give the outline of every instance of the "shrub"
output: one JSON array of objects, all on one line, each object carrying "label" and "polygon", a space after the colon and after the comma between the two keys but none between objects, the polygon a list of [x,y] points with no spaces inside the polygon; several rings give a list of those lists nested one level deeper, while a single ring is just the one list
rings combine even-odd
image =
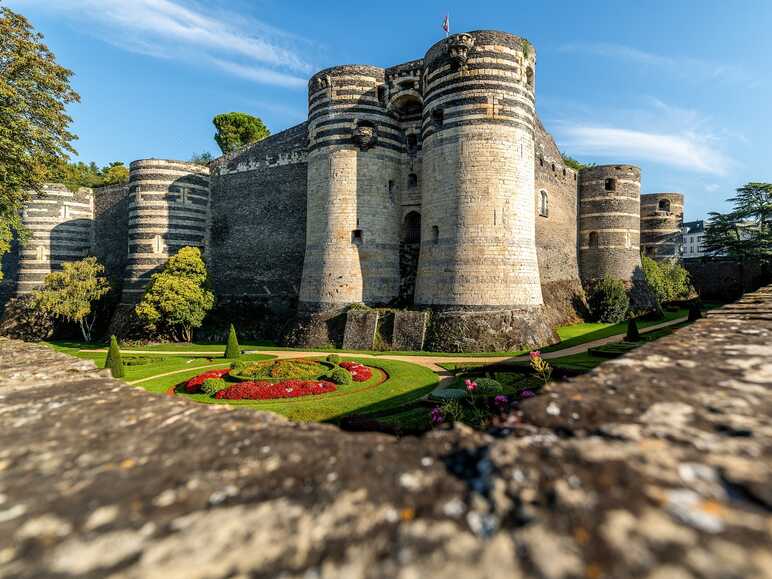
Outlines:
[{"label": "shrub", "polygon": [[591,314],[595,321],[607,323],[618,323],[624,319],[629,307],[629,298],[625,289],[624,284],[621,280],[605,277],[593,285],[590,292],[590,296],[588,301]]},{"label": "shrub", "polygon": [[240,358],[241,354],[240,349],[235,330],[233,324],[230,324],[229,332],[226,349],[225,350],[224,357],[227,359],[236,359]]},{"label": "shrub", "polygon": [[699,303],[696,301],[691,301],[688,306],[688,321],[695,321],[702,318],[702,312]]},{"label": "shrub", "polygon": [[448,388],[431,393],[430,397],[433,399],[442,400],[459,400],[467,397],[467,393],[466,389],[454,388]]},{"label": "shrub", "polygon": [[340,364],[341,358],[339,355],[335,354],[331,354],[327,356],[326,361],[336,365]]},{"label": "shrub", "polygon": [[236,374],[242,374],[247,366],[248,365],[244,362],[240,361],[235,361],[237,362],[232,362],[230,366],[231,372],[231,373]]},{"label": "shrub", "polygon": [[627,330],[625,338],[625,341],[629,341],[632,342],[640,340],[640,335],[635,318],[628,318]]},{"label": "shrub", "polygon": [[113,335],[111,338],[110,345],[105,362],[105,368],[109,368],[113,377],[116,378],[120,378],[124,377],[124,369],[118,344],[116,337]]},{"label": "shrub", "polygon": [[339,385],[348,385],[352,384],[353,380],[352,374],[344,368],[340,367],[336,367],[329,372],[326,377],[332,382]]},{"label": "shrub", "polygon": [[217,394],[221,390],[225,389],[227,386],[226,382],[221,378],[207,378],[203,383],[200,388],[201,392],[213,396]]},{"label": "shrub", "polygon": [[484,396],[493,396],[505,393],[504,392],[504,387],[497,381],[490,378],[477,378],[475,381],[477,385],[476,390],[476,394]]},{"label": "shrub", "polygon": [[642,267],[646,281],[660,304],[688,298],[692,291],[688,271],[676,261],[666,261],[658,262],[648,257],[642,256]]},{"label": "shrub", "polygon": [[185,383],[185,390],[189,393],[194,393],[199,391],[202,385],[207,379],[214,378],[221,378],[230,372],[229,368],[220,370],[211,370],[198,375],[192,378]]}]

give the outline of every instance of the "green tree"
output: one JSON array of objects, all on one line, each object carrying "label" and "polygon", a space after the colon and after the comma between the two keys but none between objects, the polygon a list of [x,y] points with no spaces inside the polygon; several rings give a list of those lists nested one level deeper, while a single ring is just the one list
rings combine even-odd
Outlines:
[{"label": "green tree", "polygon": [[628,311],[629,305],[629,299],[624,284],[621,280],[607,276],[602,279],[595,282],[590,290],[588,302],[589,308],[594,320],[606,323],[617,323],[623,320]]},{"label": "green tree", "polygon": [[237,338],[236,332],[233,324],[230,324],[229,332],[226,349],[225,350],[224,357],[227,359],[236,359],[240,358],[241,353],[239,344]]},{"label": "green tree", "polygon": [[207,313],[214,306],[214,295],[209,289],[208,274],[199,249],[195,247],[183,247],[177,254],[169,258],[162,271],[153,275],[150,283],[141,301],[135,308],[135,312],[147,331],[156,334],[163,334],[177,340],[191,341],[193,329],[200,327]]},{"label": "green tree", "polygon": [[573,169],[578,172],[582,169],[594,166],[594,164],[586,164],[579,161],[565,153],[561,152],[561,156],[563,161],[569,168]]},{"label": "green tree", "polygon": [[57,64],[55,57],[43,42],[42,34],[36,33],[26,18],[3,6],[0,10],[0,100],[0,257],[9,250],[12,238],[17,234],[23,241],[26,236],[21,225],[20,210],[30,191],[40,191],[51,168],[74,151],[70,142],[76,138],[68,129],[71,119],[65,112],[67,104],[79,101],[79,96],[70,86],[71,71]]},{"label": "green tree", "polygon": [[215,138],[223,153],[229,153],[249,144],[259,141],[270,136],[270,132],[260,118],[242,112],[231,112],[214,116],[213,123],[217,131]]},{"label": "green tree", "polygon": [[195,154],[191,156],[190,162],[196,164],[206,166],[213,160],[213,156],[210,152],[206,151],[204,152]]},{"label": "green tree", "polygon": [[704,249],[706,253],[715,255],[722,254],[744,261],[750,259],[758,259],[764,261],[772,260],[772,183],[750,182],[736,190],[737,195],[727,200],[733,203],[733,210],[727,213],[711,212],[709,221],[705,229]]},{"label": "green tree", "polygon": [[109,283],[104,275],[105,270],[95,257],[88,257],[79,261],[65,263],[61,271],[56,271],[47,275],[42,288],[35,293],[35,297],[38,307],[43,311],[64,319],[78,324],[85,341],[91,341],[93,327],[97,317],[92,307],[94,303],[108,293],[110,289]]},{"label": "green tree", "polygon": [[100,180],[99,185],[109,185],[127,183],[129,179],[129,170],[123,162],[117,161],[119,162],[113,162],[100,170]]},{"label": "green tree", "polygon": [[669,260],[658,262],[647,256],[641,256],[642,267],[646,281],[653,293],[659,304],[663,304],[688,298],[692,291],[688,271],[678,262]]},{"label": "green tree", "polygon": [[116,378],[120,378],[124,377],[124,369],[121,357],[121,355],[116,336],[112,335],[111,337],[109,350],[106,358],[104,368],[109,368],[113,377]]},{"label": "green tree", "polygon": [[93,162],[88,164],[81,162],[76,163],[61,161],[49,172],[48,180],[65,184],[69,189],[74,191],[81,187],[93,188],[105,185],[119,184],[128,182],[129,171],[123,162],[117,161],[100,168]]},{"label": "green tree", "polygon": [[640,341],[640,335],[636,320],[633,316],[628,319],[627,329],[625,337],[625,341]]}]

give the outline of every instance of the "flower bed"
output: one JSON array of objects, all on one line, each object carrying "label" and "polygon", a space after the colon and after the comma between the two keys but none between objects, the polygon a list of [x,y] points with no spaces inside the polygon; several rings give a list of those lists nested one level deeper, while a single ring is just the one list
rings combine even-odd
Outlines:
[{"label": "flower bed", "polygon": [[368,367],[355,362],[342,362],[338,365],[351,373],[352,377],[355,382],[364,382],[372,378],[372,370]]},{"label": "flower bed", "polygon": [[314,380],[330,370],[332,365],[313,360],[295,359],[286,359],[255,362],[236,362],[232,367],[231,376],[236,379],[248,381],[264,380],[297,379]]},{"label": "flower bed", "polygon": [[262,400],[284,398],[290,398],[328,393],[336,390],[336,385],[327,381],[297,380],[288,380],[277,383],[262,381],[254,381],[238,383],[218,392],[215,396],[216,399],[235,400]]},{"label": "flower bed", "polygon": [[207,379],[214,378],[221,378],[229,373],[231,369],[220,369],[218,370],[213,370],[202,373],[189,380],[185,383],[185,391],[189,393],[196,393],[200,391],[200,387]]}]

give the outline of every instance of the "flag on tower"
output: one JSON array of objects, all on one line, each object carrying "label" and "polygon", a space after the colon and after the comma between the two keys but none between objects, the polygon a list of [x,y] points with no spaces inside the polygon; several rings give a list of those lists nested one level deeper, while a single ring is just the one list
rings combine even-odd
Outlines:
[{"label": "flag on tower", "polygon": [[446,15],[443,21],[442,26],[442,27],[446,34],[447,35],[449,31],[449,15]]}]

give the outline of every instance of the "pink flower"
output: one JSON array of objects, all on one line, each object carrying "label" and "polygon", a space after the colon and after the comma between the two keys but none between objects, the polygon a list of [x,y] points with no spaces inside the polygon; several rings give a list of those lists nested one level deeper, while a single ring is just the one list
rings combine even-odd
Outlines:
[{"label": "pink flower", "polygon": [[473,381],[467,378],[464,382],[466,386],[467,390],[471,391],[475,390],[477,386],[476,382]]},{"label": "pink flower", "polygon": [[530,353],[530,357],[532,360],[537,359],[541,357],[541,352],[537,350],[538,351],[531,351]]},{"label": "pink flower", "polygon": [[520,394],[521,397],[523,398],[527,398],[534,397],[535,395],[533,391],[529,390],[523,390]]}]

